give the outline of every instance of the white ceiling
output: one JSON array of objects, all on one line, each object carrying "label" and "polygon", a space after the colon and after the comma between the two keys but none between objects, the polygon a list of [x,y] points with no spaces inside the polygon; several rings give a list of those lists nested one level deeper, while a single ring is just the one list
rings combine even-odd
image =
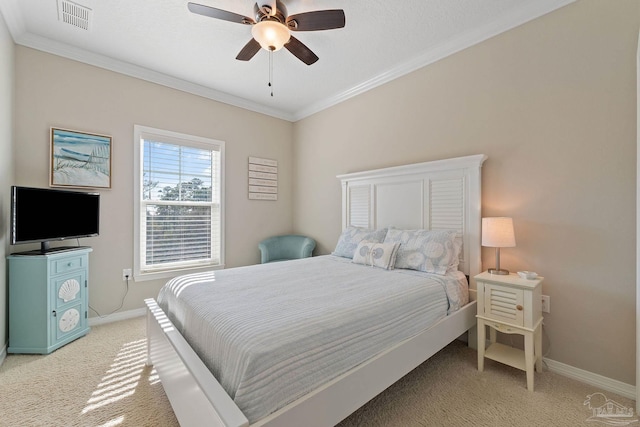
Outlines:
[{"label": "white ceiling", "polygon": [[[250,38],[250,27],[189,13],[186,0],[73,0],[77,4],[91,9],[90,29],[84,30],[58,20],[58,0],[0,0],[0,10],[16,43],[129,75],[291,121],[295,121],[349,98],[570,3],[575,0],[349,0],[284,0],[290,15],[313,10],[344,9],[347,27],[328,31],[296,32],[295,36],[319,56],[319,61],[308,67],[284,49],[273,54],[273,98],[267,85],[269,76],[269,52],[262,50],[249,62],[234,60],[237,54]],[[254,0],[191,0],[198,3],[252,17]]]}]

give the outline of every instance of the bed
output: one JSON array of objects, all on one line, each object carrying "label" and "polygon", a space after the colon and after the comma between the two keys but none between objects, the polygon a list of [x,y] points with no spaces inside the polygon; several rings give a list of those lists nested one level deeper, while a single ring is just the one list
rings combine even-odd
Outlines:
[{"label": "bed", "polygon": [[[461,249],[456,268],[444,274],[433,274],[407,269],[388,270],[354,263],[350,258],[334,255],[185,276],[169,282],[156,300],[147,299],[148,363],[154,365],[181,426],[333,426],[455,339],[475,327],[474,279],[466,286],[466,279],[480,272],[480,177],[484,154],[338,176],[342,185],[342,224],[344,230],[359,227],[376,230],[394,226],[396,230],[454,230]],[[236,339],[232,345],[220,340],[220,333],[200,326],[218,315],[226,310],[224,325]],[[258,330],[251,332],[228,319],[248,318],[261,319]],[[242,294],[250,312],[243,314],[230,301],[232,291]],[[275,307],[294,307],[290,310],[262,309],[262,302],[275,296]],[[313,310],[328,311],[331,325],[317,323],[318,316]],[[298,335],[285,323],[292,318],[306,331]],[[306,365],[294,353],[299,347],[303,353],[314,356]],[[390,284],[403,291],[402,296],[389,297]],[[320,332],[329,329],[336,331],[330,341],[325,341]],[[221,293],[206,304],[208,292],[214,287]],[[300,365],[290,378],[282,369]],[[249,338],[250,348],[240,347],[241,337]],[[237,352],[257,355],[252,359],[239,358]],[[270,365],[260,365],[258,355],[265,355]],[[205,312],[218,300],[218,312]],[[349,322],[335,313],[349,311]],[[204,354],[206,348],[215,348],[218,353]],[[373,324],[370,318],[372,314],[383,323]],[[283,273],[291,279],[285,285],[281,279]],[[335,286],[322,294],[315,290]],[[310,341],[317,347],[305,347]],[[318,287],[312,283],[323,279]],[[359,323],[360,329],[349,329]]]}]

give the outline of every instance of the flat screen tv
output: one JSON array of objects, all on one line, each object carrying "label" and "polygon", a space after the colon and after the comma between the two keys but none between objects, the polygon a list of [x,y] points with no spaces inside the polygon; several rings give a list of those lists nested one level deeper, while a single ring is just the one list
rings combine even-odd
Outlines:
[{"label": "flat screen tv", "polygon": [[55,250],[64,250],[64,248],[50,248],[49,242],[61,240],[95,236],[99,234],[100,197],[98,193],[13,186],[11,197],[11,224],[10,241],[12,245],[37,242],[41,243],[40,254]]}]

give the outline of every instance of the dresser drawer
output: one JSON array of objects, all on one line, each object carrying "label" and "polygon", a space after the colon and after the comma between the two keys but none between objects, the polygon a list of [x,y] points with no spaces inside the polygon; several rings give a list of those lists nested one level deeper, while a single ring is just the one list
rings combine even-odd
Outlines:
[{"label": "dresser drawer", "polygon": [[484,286],[484,316],[491,319],[504,322],[517,326],[524,326],[524,290],[495,284],[486,283]]},{"label": "dresser drawer", "polygon": [[50,261],[52,262],[52,274],[59,274],[71,271],[83,269],[84,267],[86,257],[80,256],[75,257],[67,257],[63,259]]},{"label": "dresser drawer", "polygon": [[500,332],[509,334],[510,333],[517,333],[521,334],[522,333],[522,329],[516,327],[501,323],[489,320],[485,320],[485,325],[489,326]]}]

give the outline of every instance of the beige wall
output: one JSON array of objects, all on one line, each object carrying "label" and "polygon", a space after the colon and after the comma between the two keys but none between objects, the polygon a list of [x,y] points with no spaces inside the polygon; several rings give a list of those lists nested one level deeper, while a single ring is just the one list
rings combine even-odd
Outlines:
[{"label": "beige wall", "polygon": [[[489,155],[483,169],[483,216],[513,216],[518,247],[502,250],[502,264],[513,271],[528,269],[544,274],[543,293],[551,296],[551,314],[545,315],[544,347],[548,358],[631,384],[635,384],[635,247],[636,103],[635,60],[640,20],[640,3],[636,0],[582,0],[294,124],[294,229],[317,238],[320,253],[330,253],[340,232],[340,187],[336,174],[479,153]],[[493,251],[483,250],[484,268],[494,266]]]},{"label": "beige wall", "polygon": [[[14,53],[14,45],[3,18],[0,14],[0,260],[4,260],[9,251],[9,236],[8,217],[10,202],[10,186],[13,180],[13,152],[12,147],[13,115]],[[5,351],[8,338],[8,318],[7,307],[8,293],[6,263],[0,261],[0,355]]]},{"label": "beige wall", "polygon": [[[31,49],[18,46],[16,52],[15,155],[15,181],[17,185],[47,187],[49,182],[49,130],[52,126],[111,135],[113,139],[112,170],[112,189],[101,191],[101,228],[99,237],[80,240],[82,245],[92,246],[94,250],[90,257],[90,305],[105,315],[118,307],[123,294],[122,269],[133,267],[133,127],[137,124],[226,141],[226,266],[231,267],[259,262],[258,242],[269,235],[292,232],[292,123],[215,102],[210,100]],[[279,197],[277,202],[248,201],[248,156],[271,158],[279,161]],[[155,297],[164,280],[132,282],[122,310],[142,308],[144,298]],[[12,252],[28,250],[31,245],[12,246]]]}]

